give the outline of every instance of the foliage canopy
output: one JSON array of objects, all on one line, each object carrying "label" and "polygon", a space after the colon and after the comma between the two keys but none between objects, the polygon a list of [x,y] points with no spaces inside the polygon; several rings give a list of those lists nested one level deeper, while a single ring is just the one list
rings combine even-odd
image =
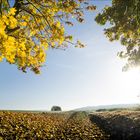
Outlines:
[{"label": "foliage canopy", "polygon": [[[72,44],[79,47],[85,47],[79,40],[75,43],[72,42],[72,36],[68,34],[65,30],[65,25],[73,26],[72,18],[76,19],[78,22],[82,23],[84,20],[84,10],[93,10],[97,9],[86,0],[39,0],[0,0],[0,62],[4,59],[11,64],[15,64],[18,68],[24,72],[29,68],[37,74],[40,73],[40,67],[43,66],[46,60],[46,52],[48,48],[65,48],[68,44]],[[120,57],[127,58],[127,64],[123,68],[123,70],[127,70],[131,66],[140,65],[140,0],[112,0],[112,6],[106,6],[101,13],[98,14],[95,20],[101,25],[105,25],[108,21],[112,26],[105,29],[105,34],[109,39],[111,41],[118,40],[127,48],[119,53],[118,53]]]},{"label": "foliage canopy", "polygon": [[52,106],[51,111],[62,111],[61,107],[59,106]]},{"label": "foliage canopy", "polygon": [[[0,0],[0,58],[0,62],[4,59],[11,64],[14,64],[18,66],[18,68],[24,72],[29,68],[36,73],[40,73],[40,68],[44,63],[46,59],[46,50],[49,48],[58,48],[67,47],[68,43],[72,43],[72,36],[67,34],[65,31],[65,24],[72,26],[71,18],[75,18],[79,22],[84,22],[84,17],[83,19],[85,9],[88,10],[94,10],[96,6],[93,6],[87,2],[87,0],[49,0],[39,0],[41,1],[35,0]],[[79,41],[77,41],[76,46],[81,47],[85,46]]]},{"label": "foliage canopy", "polygon": [[99,13],[96,18],[95,21],[101,25],[104,25],[109,22],[111,25],[111,27],[105,29],[105,34],[109,39],[110,41],[119,40],[120,40],[121,44],[125,46],[127,48],[119,53],[118,53],[120,57],[127,58],[127,63],[123,68],[123,70],[126,70],[131,67],[134,66],[140,65],[140,1],[138,0],[112,0],[112,4],[111,6],[107,6],[103,9],[102,13]]}]

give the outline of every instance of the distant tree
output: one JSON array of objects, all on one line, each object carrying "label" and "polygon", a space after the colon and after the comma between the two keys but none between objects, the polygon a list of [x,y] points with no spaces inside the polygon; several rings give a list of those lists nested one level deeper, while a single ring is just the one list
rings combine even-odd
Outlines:
[{"label": "distant tree", "polygon": [[68,44],[72,44],[79,47],[85,46],[79,41],[72,43],[72,36],[65,31],[65,26],[68,25],[73,26],[72,18],[76,19],[78,22],[82,23],[84,20],[84,10],[95,10],[95,6],[93,6],[86,0],[1,0],[0,3],[0,62],[4,59],[11,64],[15,64],[18,68],[24,72],[29,68],[30,69],[37,74],[41,73],[40,72],[40,67],[45,63],[46,59],[46,51],[50,48],[65,48]]},{"label": "distant tree", "polygon": [[57,106],[53,106],[51,109],[51,111],[62,111],[61,107]]},{"label": "distant tree", "polygon": [[121,43],[123,45],[127,48],[119,53],[118,54],[119,56],[128,60],[126,64],[123,68],[123,70],[126,70],[131,67],[134,66],[140,65],[140,0],[112,0],[112,5],[110,6],[106,6],[101,13],[98,14],[95,20],[98,23],[101,25],[105,25],[106,23],[110,23],[111,27],[108,26],[105,30],[105,34],[109,39],[110,41],[119,40]]}]

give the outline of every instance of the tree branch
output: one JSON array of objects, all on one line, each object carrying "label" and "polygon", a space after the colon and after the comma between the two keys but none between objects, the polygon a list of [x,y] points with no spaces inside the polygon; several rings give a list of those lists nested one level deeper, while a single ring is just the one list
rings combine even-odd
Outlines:
[{"label": "tree branch", "polygon": [[23,4],[23,0],[15,0],[15,3],[13,7],[14,8],[16,9],[15,17],[19,14],[21,7]]},{"label": "tree branch", "polygon": [[10,9],[10,5],[9,0],[7,0],[7,3]]},{"label": "tree branch", "polygon": [[44,19],[50,28],[51,29],[52,28],[49,22],[44,15],[40,10],[40,9],[36,7],[33,3],[28,0],[27,1],[40,13],[44,18]]},{"label": "tree branch", "polygon": [[12,29],[7,29],[7,34],[9,34],[21,28],[18,26]]},{"label": "tree branch", "polygon": [[0,0],[0,13],[2,16],[2,0]]}]

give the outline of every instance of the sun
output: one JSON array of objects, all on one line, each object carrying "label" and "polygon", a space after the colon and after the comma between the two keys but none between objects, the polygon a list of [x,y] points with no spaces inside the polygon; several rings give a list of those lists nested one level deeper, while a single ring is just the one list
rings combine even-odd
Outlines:
[{"label": "sun", "polygon": [[139,98],[138,97],[140,94],[140,70],[135,68],[136,69],[132,69],[126,72],[122,72],[118,77],[118,90],[119,92],[117,93],[121,95],[120,96],[124,97],[126,103],[127,101],[129,103],[138,102]]},{"label": "sun", "polygon": [[140,80],[140,70],[135,68],[136,69],[132,69],[126,72],[122,72],[122,76],[124,84],[131,87],[135,87],[139,86]]}]

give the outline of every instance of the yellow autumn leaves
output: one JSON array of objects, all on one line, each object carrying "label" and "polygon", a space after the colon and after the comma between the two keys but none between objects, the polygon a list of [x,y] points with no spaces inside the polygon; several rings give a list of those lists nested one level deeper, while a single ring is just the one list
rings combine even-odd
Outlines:
[{"label": "yellow autumn leaves", "polygon": [[[36,17],[33,22],[33,18],[28,15],[20,15],[15,18],[16,9],[15,8],[11,8],[8,12],[3,14],[0,18],[0,42],[1,40],[0,49],[0,60],[1,62],[4,58],[11,64],[16,64],[19,68],[25,72],[26,68],[29,67],[36,73],[39,73],[39,67],[45,62],[46,58],[46,49],[47,51],[49,45],[53,46],[54,48],[57,42],[59,43],[56,45],[61,45],[64,41],[64,28],[59,21],[53,21],[53,18],[49,20],[51,28],[51,30],[47,30],[47,35],[51,36],[49,41],[46,37],[46,33],[42,33],[45,28],[45,26],[42,21],[41,18]],[[12,28],[14,31],[14,28],[18,28],[13,32],[12,33]],[[18,29],[19,27],[20,29],[19,31]]]},{"label": "yellow autumn leaves", "polygon": [[48,1],[44,0],[36,1],[37,0],[27,1],[15,1],[13,8],[10,8],[8,0],[1,3],[0,16],[0,61],[5,60],[11,64],[15,64],[18,68],[24,72],[26,72],[28,68],[32,70],[36,73],[40,73],[40,69],[44,64],[46,60],[46,52],[49,48],[53,48],[66,47],[69,42],[76,46],[83,47],[84,45],[78,41],[76,44],[72,43],[72,36],[66,33],[65,28],[65,24],[70,25],[74,25],[69,19],[74,18],[79,22],[83,21],[83,8],[80,6],[88,0],[81,0],[73,1],[75,0],[62,1],[58,1],[52,0]]},{"label": "yellow autumn leaves", "polygon": [[[26,17],[26,21],[20,21],[14,17],[16,11],[15,8],[11,8],[7,13],[3,14],[0,18],[0,42],[1,40],[0,47],[0,61],[1,61],[5,58],[10,64],[14,64],[13,63],[17,64],[19,68],[20,68],[24,71],[26,67],[32,67],[37,69],[37,67],[39,67],[41,63],[45,62],[46,55],[44,50],[38,46],[34,44],[31,39],[28,40],[24,34],[23,30],[19,30],[22,32],[19,32],[18,30],[13,33],[14,32],[9,32],[13,29],[19,26],[21,29],[22,27],[27,25],[27,19]],[[35,72],[39,74],[39,70]],[[47,45],[46,43],[45,45]]]},{"label": "yellow autumn leaves", "polygon": [[53,113],[47,113],[49,112],[43,113],[35,113],[27,112],[29,113],[23,112],[2,112],[1,110],[0,114],[1,122],[0,127],[0,139],[4,140],[9,139],[13,140],[18,139],[22,140],[27,139],[32,140],[39,139],[44,140],[42,139],[49,140],[77,140],[81,139],[86,140],[98,140],[102,139],[107,140],[109,139],[109,136],[100,128],[94,123],[92,124],[89,119],[86,113],[82,112],[73,112]]},{"label": "yellow autumn leaves", "polygon": [[1,40],[0,49],[0,61],[4,60],[2,59],[4,58],[11,63],[14,63],[15,54],[16,48],[15,44],[16,42],[15,38],[9,35],[7,35],[6,30],[7,27],[13,29],[11,28],[15,28],[17,25],[17,20],[13,17],[15,13],[15,9],[13,8],[11,8],[9,12],[1,17],[0,18],[0,42]]}]

